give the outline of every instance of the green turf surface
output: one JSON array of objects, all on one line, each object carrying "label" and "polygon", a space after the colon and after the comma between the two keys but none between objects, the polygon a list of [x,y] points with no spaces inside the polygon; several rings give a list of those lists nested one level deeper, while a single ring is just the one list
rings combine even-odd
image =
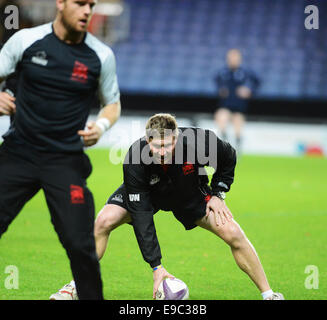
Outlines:
[{"label": "green turf surface", "polygon": [[[272,288],[283,293],[287,299],[327,299],[327,252],[326,248],[327,204],[327,160],[320,158],[295,158],[243,156],[237,166],[235,180],[226,202],[258,253]],[[41,192],[28,203],[0,240],[0,299],[9,300],[24,299],[46,299],[63,285],[71,280],[69,263],[64,250],[61,246],[51,224],[43,193]],[[169,272],[186,282],[190,290],[190,298],[195,300],[242,299],[260,299],[261,297],[255,286],[243,272],[238,269],[227,245],[212,234],[199,228],[186,232],[181,224],[170,213],[160,212],[155,217],[157,232],[163,256],[162,262]],[[152,271],[143,260],[131,226],[125,224],[111,234],[107,252],[101,262],[101,266],[105,298],[115,300],[126,299],[135,300],[152,299]],[[110,194],[118,187],[122,180],[121,165],[114,165],[109,162],[109,152],[105,150],[88,150],[93,166],[93,172],[88,181],[89,187],[93,191],[97,212],[101,209]],[[317,266],[319,273],[319,289],[305,289],[305,280],[310,274],[304,273],[307,265]],[[19,273],[19,289],[5,289],[6,278],[10,275],[5,273],[5,268],[10,265],[17,266]]]}]

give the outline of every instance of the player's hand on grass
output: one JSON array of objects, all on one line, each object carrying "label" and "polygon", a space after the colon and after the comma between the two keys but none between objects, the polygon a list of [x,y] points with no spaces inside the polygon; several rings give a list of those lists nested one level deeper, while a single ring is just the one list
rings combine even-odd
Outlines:
[{"label": "player's hand on grass", "polygon": [[98,127],[94,121],[91,121],[87,123],[86,128],[85,130],[79,130],[78,133],[83,139],[84,145],[89,147],[95,145],[101,137],[103,133],[100,127]]},{"label": "player's hand on grass", "polygon": [[175,277],[167,272],[163,267],[161,267],[154,271],[153,272],[153,279],[154,283],[153,288],[153,299],[155,299],[156,295],[156,293],[158,290],[160,283],[166,278],[174,279]]},{"label": "player's hand on grass", "polygon": [[233,216],[229,209],[223,200],[215,196],[214,196],[208,201],[206,209],[206,217],[208,217],[211,211],[214,213],[215,220],[217,226],[222,225],[223,225],[227,222],[232,220]]},{"label": "player's hand on grass", "polygon": [[14,102],[15,102],[16,98],[12,96],[5,92],[0,92],[0,116],[5,115],[11,115],[15,113],[16,111],[16,106]]}]

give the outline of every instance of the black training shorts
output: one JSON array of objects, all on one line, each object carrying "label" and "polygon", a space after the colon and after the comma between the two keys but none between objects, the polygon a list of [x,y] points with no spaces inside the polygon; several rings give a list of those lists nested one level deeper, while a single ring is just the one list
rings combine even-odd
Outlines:
[{"label": "black training shorts", "polygon": [[[210,199],[209,188],[206,186],[199,188],[200,197],[198,198],[201,199],[194,204],[192,204],[192,208],[185,209],[176,207],[169,208],[173,213],[175,217],[178,221],[182,223],[186,230],[191,230],[197,226],[195,222],[205,216],[206,212],[206,208],[207,202]],[[114,204],[124,208],[124,209],[128,210],[126,187],[123,183],[109,198],[105,204]],[[154,214],[162,209],[153,202],[154,210]],[[164,210],[167,211],[166,207]]]}]

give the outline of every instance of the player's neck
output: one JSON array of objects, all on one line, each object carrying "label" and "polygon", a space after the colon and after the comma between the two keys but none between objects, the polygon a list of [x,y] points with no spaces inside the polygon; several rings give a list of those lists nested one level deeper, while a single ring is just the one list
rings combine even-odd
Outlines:
[{"label": "player's neck", "polygon": [[63,23],[58,16],[53,23],[53,29],[56,36],[62,41],[68,44],[78,44],[82,42],[84,38],[85,34],[85,32],[77,32],[69,30]]}]

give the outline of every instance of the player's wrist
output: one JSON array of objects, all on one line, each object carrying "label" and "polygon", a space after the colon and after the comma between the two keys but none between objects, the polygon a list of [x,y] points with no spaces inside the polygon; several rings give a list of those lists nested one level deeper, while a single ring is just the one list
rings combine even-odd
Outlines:
[{"label": "player's wrist", "polygon": [[108,118],[102,117],[104,118],[100,118],[96,120],[96,125],[101,129],[102,133],[102,134],[109,130],[109,129],[111,126],[111,124]]},{"label": "player's wrist", "polygon": [[225,200],[226,196],[225,192],[223,191],[216,191],[211,193],[212,197],[216,197],[220,199],[221,200]]},{"label": "player's wrist", "polygon": [[159,269],[162,269],[164,267],[161,265],[162,264],[158,265],[154,267],[153,267],[152,271],[153,269],[153,272]]}]

